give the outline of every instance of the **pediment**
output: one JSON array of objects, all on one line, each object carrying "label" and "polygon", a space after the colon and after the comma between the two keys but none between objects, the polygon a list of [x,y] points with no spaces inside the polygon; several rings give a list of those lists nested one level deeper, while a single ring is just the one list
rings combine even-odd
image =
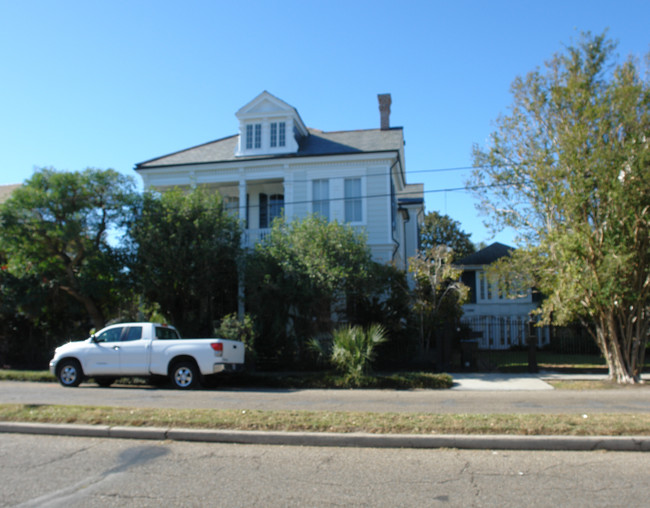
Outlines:
[{"label": "pediment", "polygon": [[269,93],[265,91],[237,111],[236,116],[241,119],[245,118],[260,117],[264,117],[278,115],[293,115],[298,113],[293,107]]}]

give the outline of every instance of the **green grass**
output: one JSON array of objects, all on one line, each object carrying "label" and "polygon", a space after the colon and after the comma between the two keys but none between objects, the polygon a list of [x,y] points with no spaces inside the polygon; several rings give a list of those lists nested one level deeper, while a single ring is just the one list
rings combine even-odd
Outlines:
[{"label": "green grass", "polygon": [[[607,366],[605,360],[599,355],[563,354],[541,351],[536,352],[536,360],[539,368],[544,369],[560,371],[597,371],[606,370]],[[528,351],[509,351],[482,351],[478,352],[479,362],[486,369],[501,372],[527,372],[528,366]]]},{"label": "green grass", "polygon": [[609,436],[628,435],[650,435],[650,414],[491,414],[481,415],[455,414],[338,412],[322,411],[275,411],[191,409],[193,410],[41,405],[0,404],[0,420],[5,421],[81,424],[98,424],[114,426],[159,427],[271,431],[332,432],[346,433],[359,432],[382,434],[442,434],[570,435],[579,436],[605,435]]}]

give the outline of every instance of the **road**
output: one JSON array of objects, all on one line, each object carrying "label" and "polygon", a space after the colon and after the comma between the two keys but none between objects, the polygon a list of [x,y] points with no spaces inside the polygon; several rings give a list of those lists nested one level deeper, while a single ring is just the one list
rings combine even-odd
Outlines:
[{"label": "road", "polygon": [[620,389],[577,391],[566,390],[532,391],[511,390],[499,391],[413,390],[405,391],[385,390],[200,390],[187,392],[167,389],[129,386],[102,388],[90,383],[83,384],[78,388],[64,388],[56,383],[38,383],[3,381],[0,385],[0,403],[95,405],[129,407],[150,407],[191,409],[195,408],[269,410],[300,410],[449,413],[481,414],[504,413],[633,413],[650,411],[650,386]]},{"label": "road", "polygon": [[332,448],[212,444],[0,434],[0,505],[29,507],[172,506],[370,506],[374,507],[415,506],[497,506],[501,507],[542,506],[582,507],[587,506],[646,506],[650,491],[647,475],[650,457],[643,453],[579,452],[537,452]]}]

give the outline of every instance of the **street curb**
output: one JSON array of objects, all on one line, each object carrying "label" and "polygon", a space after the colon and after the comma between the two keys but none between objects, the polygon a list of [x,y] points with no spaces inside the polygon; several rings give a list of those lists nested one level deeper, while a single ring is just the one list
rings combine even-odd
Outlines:
[{"label": "street curb", "polygon": [[402,448],[425,449],[447,448],[485,450],[593,451],[597,450],[620,451],[650,451],[650,436],[553,436],[489,435],[421,435],[353,433],[284,432],[189,429],[95,425],[29,423],[17,422],[0,422],[0,432],[11,433],[109,438],[183,441],[225,443],[303,446],[381,448]]}]

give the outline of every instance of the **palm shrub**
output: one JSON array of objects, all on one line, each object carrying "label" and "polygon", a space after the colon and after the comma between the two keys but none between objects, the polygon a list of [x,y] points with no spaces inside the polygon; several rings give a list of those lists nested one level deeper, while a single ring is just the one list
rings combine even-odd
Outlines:
[{"label": "palm shrub", "polygon": [[387,341],[386,332],[382,325],[374,324],[365,329],[359,326],[348,326],[337,329],[332,336],[331,349],[328,353],[322,343],[314,338],[309,345],[322,357],[328,357],[329,361],[341,372],[349,383],[353,385],[359,385],[365,375],[370,372],[372,363],[376,355],[376,347]]}]

